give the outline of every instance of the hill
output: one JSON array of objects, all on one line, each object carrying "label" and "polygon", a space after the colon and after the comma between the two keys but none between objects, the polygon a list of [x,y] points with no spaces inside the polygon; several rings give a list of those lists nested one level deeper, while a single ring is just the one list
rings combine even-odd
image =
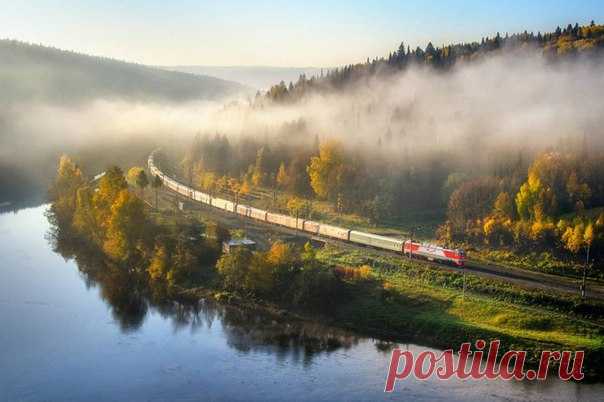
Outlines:
[{"label": "hill", "polygon": [[216,100],[250,90],[240,84],[212,77],[170,71],[102,57],[91,56],[44,46],[29,44],[12,40],[0,40],[0,101],[10,102],[35,100],[54,103],[76,103],[97,98],[112,99],[121,99],[129,101],[171,101]]},{"label": "hill", "polygon": [[461,62],[471,62],[508,51],[517,51],[538,52],[551,61],[566,60],[579,57],[601,57],[604,53],[604,25],[597,25],[592,21],[590,25],[582,26],[569,24],[565,29],[558,27],[552,32],[546,33],[524,32],[510,35],[497,33],[495,36],[482,38],[479,42],[449,44],[438,47],[429,42],[425,49],[418,47],[412,49],[403,42],[386,57],[368,59],[363,63],[353,64],[331,70],[324,76],[300,76],[298,80],[286,85],[287,81],[272,86],[265,96],[271,100],[279,102],[296,100],[308,93],[321,92],[344,89],[355,83],[374,77],[387,76],[414,66],[425,66],[440,71],[446,71]]},{"label": "hill", "polygon": [[265,90],[271,87],[274,83],[282,81],[287,82],[294,81],[298,79],[300,75],[312,76],[321,74],[321,70],[328,70],[315,67],[284,67],[262,66],[168,66],[163,68],[172,71],[177,71],[195,74],[206,75],[237,82],[261,90]]}]

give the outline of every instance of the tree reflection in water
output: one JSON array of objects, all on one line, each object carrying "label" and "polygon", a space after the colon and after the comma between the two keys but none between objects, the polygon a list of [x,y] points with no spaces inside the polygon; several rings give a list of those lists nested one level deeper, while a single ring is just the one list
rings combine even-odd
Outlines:
[{"label": "tree reflection in water", "polygon": [[[47,237],[54,250],[66,259],[74,259],[82,277],[88,288],[99,287],[101,297],[111,309],[112,316],[123,332],[135,332],[142,326],[149,311],[158,312],[163,318],[171,320],[175,331],[186,329],[194,332],[205,326],[210,329],[217,318],[220,322],[229,346],[243,353],[262,351],[275,354],[278,360],[284,360],[289,357],[292,361],[309,365],[317,354],[328,354],[339,349],[347,349],[357,344],[360,339],[346,331],[313,322],[288,318],[255,309],[243,308],[220,304],[212,300],[206,299],[191,301],[178,296],[164,286],[151,285],[147,279],[147,275],[136,269],[126,270],[108,262],[103,254],[88,247],[71,234],[53,225]],[[375,346],[382,349],[385,344],[379,343]]]}]

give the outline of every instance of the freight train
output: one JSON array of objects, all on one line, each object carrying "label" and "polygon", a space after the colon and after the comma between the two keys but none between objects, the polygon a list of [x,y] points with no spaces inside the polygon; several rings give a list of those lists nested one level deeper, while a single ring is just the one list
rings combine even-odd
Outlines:
[{"label": "freight train", "polygon": [[380,249],[393,251],[412,258],[422,258],[432,261],[450,264],[460,267],[464,265],[465,257],[464,251],[459,249],[449,249],[434,245],[421,243],[410,240],[403,240],[339,227],[314,221],[267,211],[213,196],[187,186],[166,175],[155,166],[154,157],[156,150],[148,157],[148,168],[152,175],[159,176],[166,187],[188,198],[213,207],[248,218],[305,232],[313,235],[326,237]]}]

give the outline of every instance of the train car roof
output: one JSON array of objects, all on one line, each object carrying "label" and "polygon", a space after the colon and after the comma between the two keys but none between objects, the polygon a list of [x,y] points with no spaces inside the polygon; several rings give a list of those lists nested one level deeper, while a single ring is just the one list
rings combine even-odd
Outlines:
[{"label": "train car roof", "polygon": [[387,240],[399,242],[404,242],[404,240],[402,240],[394,238],[376,234],[365,232],[353,230],[351,232],[357,233],[366,236],[381,240]]}]

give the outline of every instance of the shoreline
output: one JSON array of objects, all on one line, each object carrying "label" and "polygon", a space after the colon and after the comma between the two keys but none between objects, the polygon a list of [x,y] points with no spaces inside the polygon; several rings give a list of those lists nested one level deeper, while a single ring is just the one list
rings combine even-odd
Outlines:
[{"label": "shoreline", "polygon": [[[358,323],[350,322],[329,315],[319,314],[313,314],[293,309],[258,298],[245,298],[235,293],[212,289],[201,286],[187,289],[183,288],[178,290],[177,297],[182,297],[189,302],[198,302],[206,298],[223,305],[250,311],[259,311],[272,317],[276,320],[281,320],[310,322],[351,332],[355,335],[390,343],[411,343],[441,350],[452,349],[456,353],[462,343],[469,342],[473,343],[480,338],[488,341],[501,340],[499,359],[505,350],[525,350],[527,354],[525,368],[534,369],[538,367],[541,351],[550,350],[552,345],[528,340],[520,337],[516,338],[482,330],[469,331],[467,327],[450,325],[450,327],[426,328],[425,323],[420,320],[408,320],[404,326],[397,326],[397,330],[387,327],[389,323],[384,322],[385,326],[363,326]],[[585,363],[591,363],[583,366],[585,377],[583,381],[589,383],[595,383],[602,382],[604,355],[604,349],[585,349]],[[556,375],[558,367],[558,362],[551,361],[549,376]]]}]

